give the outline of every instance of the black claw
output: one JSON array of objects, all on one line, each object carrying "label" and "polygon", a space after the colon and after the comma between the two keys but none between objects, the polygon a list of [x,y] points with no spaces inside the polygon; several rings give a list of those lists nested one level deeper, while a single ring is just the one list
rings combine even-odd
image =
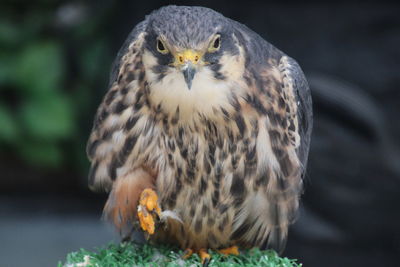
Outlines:
[{"label": "black claw", "polygon": [[155,222],[159,223],[161,221],[159,216],[156,211],[151,211],[151,213],[153,217],[155,220]]},{"label": "black claw", "polygon": [[205,267],[207,267],[208,266],[210,262],[210,258],[205,258],[202,266]]},{"label": "black claw", "polygon": [[183,253],[184,254],[180,257],[183,259],[188,259],[190,256],[191,258],[192,252],[190,249],[186,249]]},{"label": "black claw", "polygon": [[129,235],[124,236],[121,241],[124,243],[126,242],[127,243],[131,241],[131,237],[130,234],[132,233],[129,233]]}]

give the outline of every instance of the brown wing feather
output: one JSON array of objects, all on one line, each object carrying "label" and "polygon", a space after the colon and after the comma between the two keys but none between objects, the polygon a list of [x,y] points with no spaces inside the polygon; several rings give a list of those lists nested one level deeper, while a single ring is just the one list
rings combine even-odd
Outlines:
[{"label": "brown wing feather", "polygon": [[249,229],[241,238],[242,243],[252,243],[259,246],[273,248],[281,252],[285,245],[289,225],[293,222],[298,207],[302,186],[302,180],[301,176],[303,168],[297,152],[302,138],[299,134],[298,105],[292,75],[287,65],[286,56],[283,56],[279,61],[271,57],[258,74],[252,74],[255,81],[260,80],[254,84],[249,89],[255,96],[250,102],[258,109],[256,146],[257,150],[257,174],[247,177],[249,184],[253,184],[253,192],[249,194],[248,201],[254,204],[243,206],[247,209],[240,212],[249,215],[243,220],[237,219],[234,228],[234,234],[239,233],[244,229]]},{"label": "brown wing feather", "polygon": [[118,55],[113,68],[110,79],[110,88],[98,109],[94,122],[93,128],[87,146],[87,154],[91,163],[91,167],[89,175],[89,187],[95,191],[109,191],[113,182],[117,176],[117,169],[122,166],[129,155],[137,140],[137,136],[130,133],[130,129],[132,128],[139,118],[136,112],[137,107],[143,103],[144,78],[145,74],[141,58],[142,46],[145,33],[144,34],[145,23],[141,22],[131,33]]},{"label": "brown wing feather", "polygon": [[276,103],[273,108],[275,115],[279,114],[278,118],[282,119],[275,123],[269,118],[270,122],[269,129],[269,136],[274,154],[279,164],[279,168],[275,169],[275,179],[271,180],[269,193],[268,197],[269,201],[268,205],[274,224],[265,245],[274,246],[277,250],[282,251],[285,245],[289,226],[295,219],[302,187],[302,165],[297,153],[301,140],[299,133],[299,128],[298,107],[296,95],[296,88],[294,88],[293,75],[288,68],[287,57],[283,56],[280,60],[278,65],[281,77],[278,90],[279,96]]},{"label": "brown wing feather", "polygon": [[[233,236],[240,236],[243,243],[274,248],[281,252],[285,245],[289,225],[294,219],[298,208],[299,198],[302,191],[302,177],[306,167],[312,122],[311,97],[305,77],[297,63],[263,39],[257,34],[245,26],[233,21],[236,36],[245,51],[247,72],[245,76],[249,86],[245,101],[257,111],[256,126],[253,130],[257,132],[257,151],[256,155],[257,163],[257,174],[246,177],[247,183],[252,186],[253,192],[249,193],[247,201],[251,204],[245,204],[239,214],[249,216],[237,216],[234,226]],[[246,120],[246,114],[243,115]]]},{"label": "brown wing feather", "polygon": [[277,94],[275,100],[271,105],[272,109],[268,116],[267,124],[268,134],[273,154],[277,162],[276,168],[269,174],[269,182],[266,197],[269,200],[267,204],[270,218],[270,231],[264,245],[273,247],[279,251],[283,250],[285,245],[288,231],[288,227],[295,219],[299,203],[299,199],[302,189],[302,174],[305,167],[302,163],[298,153],[300,145],[304,138],[309,140],[309,136],[300,136],[300,129],[304,125],[299,125],[300,121],[298,114],[300,108],[297,96],[297,90],[295,80],[300,73],[293,73],[288,56],[284,56],[280,59],[278,67],[281,74],[275,89]]}]

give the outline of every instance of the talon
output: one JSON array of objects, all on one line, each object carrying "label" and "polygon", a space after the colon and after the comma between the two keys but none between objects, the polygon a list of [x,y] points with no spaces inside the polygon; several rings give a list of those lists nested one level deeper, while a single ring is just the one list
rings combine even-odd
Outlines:
[{"label": "talon", "polygon": [[161,209],[158,205],[158,197],[155,191],[149,188],[143,190],[140,196],[139,204],[138,206],[137,213],[141,228],[146,232],[150,234],[154,234],[155,228],[155,217],[157,216],[159,217],[161,213]]},{"label": "talon", "polygon": [[195,252],[200,257],[201,261],[203,267],[205,267],[209,265],[211,259],[211,255],[206,251],[208,250],[204,248],[197,250],[195,250],[188,248],[186,249],[185,250],[183,256],[182,254],[182,259],[186,260],[187,259],[193,255]]},{"label": "talon", "polygon": [[230,247],[223,249],[218,250],[219,253],[225,255],[240,255],[239,250],[237,246],[233,246],[231,247]]},{"label": "talon", "polygon": [[210,262],[210,258],[206,258],[202,264],[203,267],[208,267]]},{"label": "talon", "polygon": [[208,266],[209,263],[211,258],[210,254],[208,254],[207,250],[203,248],[198,251],[199,257],[200,255],[201,262],[203,266],[203,267]]},{"label": "talon", "polygon": [[193,250],[189,248],[185,250],[183,256],[182,254],[182,259],[186,260],[187,259],[192,256],[193,252]]}]

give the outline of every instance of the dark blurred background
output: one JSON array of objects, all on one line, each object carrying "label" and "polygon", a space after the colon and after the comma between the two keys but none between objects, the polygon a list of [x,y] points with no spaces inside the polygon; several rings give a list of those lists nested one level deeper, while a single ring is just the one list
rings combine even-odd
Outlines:
[{"label": "dark blurred background", "polygon": [[[398,5],[372,2],[350,2],[323,4],[312,2],[286,1],[259,2],[209,1],[174,1],[179,4],[208,6],[248,26],[300,63],[310,83],[314,101],[314,128],[305,193],[299,219],[291,230],[285,256],[296,258],[306,266],[395,266],[400,250],[400,121],[400,9]],[[85,147],[96,108],[107,88],[109,69],[117,51],[132,28],[154,9],[166,4],[168,1],[1,1],[0,10],[0,266],[55,266],[59,260],[64,261],[67,253],[81,248],[92,249],[118,239],[111,228],[99,220],[106,196],[88,192],[87,185],[88,162],[85,153]]]}]

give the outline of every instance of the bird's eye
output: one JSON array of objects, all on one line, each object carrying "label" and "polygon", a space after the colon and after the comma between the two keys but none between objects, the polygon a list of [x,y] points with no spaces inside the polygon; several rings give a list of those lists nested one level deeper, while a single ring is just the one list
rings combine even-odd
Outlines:
[{"label": "bird's eye", "polygon": [[168,53],[168,49],[165,46],[163,42],[159,39],[157,39],[157,48],[158,52],[163,53],[161,54],[166,54]]},{"label": "bird's eye", "polygon": [[212,53],[213,52],[215,52],[219,50],[221,43],[220,39],[221,39],[220,35],[216,35],[210,44],[208,51]]},{"label": "bird's eye", "polygon": [[218,37],[214,40],[213,47],[213,48],[218,49],[220,46],[220,37]]}]

